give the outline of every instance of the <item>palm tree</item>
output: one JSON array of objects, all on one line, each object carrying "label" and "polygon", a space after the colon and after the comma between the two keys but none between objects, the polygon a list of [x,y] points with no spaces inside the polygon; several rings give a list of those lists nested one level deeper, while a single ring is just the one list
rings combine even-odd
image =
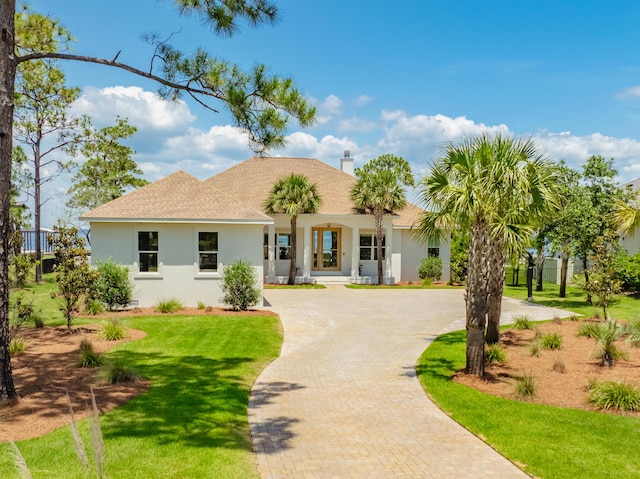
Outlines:
[{"label": "palm tree", "polygon": [[640,226],[640,201],[636,196],[628,202],[618,199],[615,201],[614,221],[617,226],[620,233],[627,233],[631,232],[633,234],[636,228]]},{"label": "palm tree", "polygon": [[321,197],[317,191],[316,184],[310,184],[308,178],[301,174],[292,174],[277,181],[272,187],[264,204],[264,208],[267,214],[285,214],[289,215],[291,222],[290,264],[288,284],[292,286],[295,282],[296,270],[296,263],[297,237],[296,233],[297,225],[297,217],[301,214],[311,214],[317,212],[322,202]]},{"label": "palm tree", "polygon": [[374,217],[375,225],[378,285],[383,284],[384,280],[382,257],[383,231],[383,215],[392,213],[405,207],[407,202],[403,186],[411,186],[415,185],[411,169],[407,161],[394,155],[386,154],[372,160],[361,168],[356,169],[355,174],[358,179],[351,192],[351,197],[357,209],[361,211],[370,212]]},{"label": "palm tree", "polygon": [[522,247],[532,232],[531,224],[555,202],[555,193],[549,160],[538,152],[533,140],[483,134],[465,139],[458,144],[449,143],[431,168],[430,173],[423,181],[421,195],[427,210],[422,216],[414,231],[418,237],[426,238],[439,235],[440,231],[459,227],[470,231],[466,301],[467,351],[466,373],[484,376],[484,341],[496,342],[498,338],[506,255]]}]

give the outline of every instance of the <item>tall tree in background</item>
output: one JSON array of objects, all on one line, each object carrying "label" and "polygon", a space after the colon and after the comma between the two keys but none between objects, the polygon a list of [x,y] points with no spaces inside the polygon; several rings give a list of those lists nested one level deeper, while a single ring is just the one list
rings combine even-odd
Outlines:
[{"label": "tall tree in background", "polygon": [[108,126],[91,133],[89,137],[84,140],[78,153],[86,159],[72,180],[72,185],[67,193],[70,197],[66,205],[82,213],[86,212],[123,195],[128,188],[135,188],[143,186],[149,183],[144,179],[138,177],[143,174],[132,157],[135,152],[131,147],[121,144],[120,140],[131,137],[138,130],[128,123],[126,119],[118,118],[115,126]]},{"label": "tall tree in background", "polygon": [[555,202],[555,192],[550,160],[540,153],[532,139],[516,139],[506,136],[485,134],[465,139],[458,144],[450,143],[432,166],[422,185],[422,199],[427,209],[416,228],[416,234],[423,237],[435,236],[441,228],[450,229],[456,226],[470,231],[470,240],[466,296],[466,322],[467,332],[466,373],[484,376],[484,342],[496,341],[499,333],[500,306],[504,281],[504,267],[507,253],[514,250],[529,237],[540,215],[552,208]]},{"label": "tall tree in background", "polygon": [[[11,182],[11,162],[16,71],[20,64],[48,58],[87,62],[118,68],[158,82],[162,87],[160,93],[170,99],[178,99],[182,93],[188,95],[213,112],[217,110],[208,102],[215,102],[228,109],[235,123],[247,133],[251,147],[260,154],[273,147],[282,146],[289,119],[296,118],[303,127],[313,123],[316,113],[290,79],[270,74],[266,66],[257,64],[250,72],[245,72],[235,65],[216,59],[200,48],[192,55],[187,55],[168,44],[154,40],[154,51],[150,56],[150,65],[138,68],[118,61],[118,47],[114,44],[114,57],[109,59],[71,54],[62,49],[68,39],[58,22],[49,17],[39,17],[23,37],[16,36],[16,0],[0,0],[0,402],[18,400],[12,376],[9,348],[9,323],[8,243]],[[231,35],[239,29],[239,22],[245,21],[251,25],[274,24],[278,19],[278,10],[270,0],[176,0],[179,14],[195,16],[211,27],[215,34]]]},{"label": "tall tree in background", "polygon": [[357,209],[373,214],[375,225],[378,285],[384,284],[382,248],[384,234],[383,225],[384,215],[393,213],[405,207],[407,202],[404,187],[415,186],[414,178],[409,163],[402,158],[390,154],[386,154],[370,161],[362,167],[355,170],[357,181],[351,192],[351,197]]},{"label": "tall tree in background", "polygon": [[[42,197],[42,186],[76,164],[65,155],[74,151],[79,135],[83,130],[87,120],[69,114],[70,105],[79,97],[80,92],[79,88],[69,88],[65,86],[65,76],[56,66],[53,60],[43,58],[29,62],[23,62],[18,67],[15,90],[15,105],[13,135],[15,140],[25,147],[29,168],[20,170],[26,175],[27,188],[24,192],[33,200],[34,238],[36,266],[35,281],[42,282],[41,207],[48,200]],[[16,33],[20,39],[27,37],[29,41],[36,41],[28,29],[37,28],[47,24],[46,19],[39,15],[22,13],[18,15]],[[58,28],[57,34],[63,37],[66,41],[69,37],[68,32]],[[48,41],[48,36],[37,39],[41,43]]]},{"label": "tall tree in background", "polygon": [[317,191],[317,185],[309,182],[308,178],[303,175],[294,173],[289,176],[283,178],[277,181],[272,187],[264,204],[264,209],[267,214],[287,214],[290,218],[291,229],[290,262],[288,284],[291,285],[295,284],[297,253],[297,219],[300,214],[312,214],[318,211],[323,200]]}]

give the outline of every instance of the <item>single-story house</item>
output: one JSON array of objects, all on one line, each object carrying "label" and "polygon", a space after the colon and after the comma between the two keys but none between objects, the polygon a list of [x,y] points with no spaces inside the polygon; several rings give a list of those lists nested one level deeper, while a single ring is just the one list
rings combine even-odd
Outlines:
[{"label": "single-story house", "polygon": [[[353,174],[353,160],[346,151],[339,170],[314,158],[253,157],[203,181],[181,171],[136,190],[82,215],[81,219],[90,222],[92,261],[111,259],[129,267],[134,285],[135,305],[150,306],[164,298],[177,297],[187,305],[195,306],[199,301],[214,305],[222,297],[221,282],[224,266],[239,258],[252,261],[260,283],[285,283],[288,276],[291,233],[288,215],[265,215],[263,207],[269,191],[276,181],[293,173],[304,174],[317,188],[323,203],[317,213],[299,215],[297,222],[297,282],[338,282],[377,283],[377,259],[373,216],[356,210],[349,194],[356,180]],[[411,228],[423,210],[410,203],[403,210],[385,216],[383,251],[385,283],[418,280],[417,265],[426,255],[439,255],[443,260],[443,280],[449,280],[450,236],[423,244],[414,239]]]},{"label": "single-story house", "polygon": [[[620,238],[620,243],[623,248],[631,255],[633,255],[640,252],[640,229],[636,228],[635,230],[622,234]],[[640,195],[640,178],[639,178],[627,183],[621,186],[624,188],[629,188],[634,194]]]}]

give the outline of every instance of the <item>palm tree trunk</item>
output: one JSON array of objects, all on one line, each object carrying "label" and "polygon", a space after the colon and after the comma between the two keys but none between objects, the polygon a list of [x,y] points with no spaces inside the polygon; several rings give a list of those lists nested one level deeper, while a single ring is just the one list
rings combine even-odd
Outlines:
[{"label": "palm tree trunk", "polygon": [[382,285],[384,283],[383,264],[382,252],[383,230],[383,211],[376,210],[374,212],[377,246],[376,244],[377,256],[377,265],[378,281],[378,285]]},{"label": "palm tree trunk", "polygon": [[297,225],[297,216],[291,216],[291,233],[290,256],[290,263],[288,285],[295,285],[296,270],[297,248],[297,237],[296,233]]},{"label": "palm tree trunk", "polygon": [[535,291],[543,291],[543,271],[545,259],[544,248],[544,243],[539,244],[537,249],[536,268],[537,272],[536,285]]},{"label": "palm tree trunk", "polygon": [[9,347],[10,340],[9,325],[9,285],[8,270],[9,248],[8,244],[10,217],[11,165],[12,139],[14,82],[16,69],[14,46],[14,31],[15,1],[1,1],[0,6],[0,17],[4,22],[0,27],[0,69],[2,81],[0,83],[0,403],[17,401],[18,397],[14,386]]},{"label": "palm tree trunk", "polygon": [[466,357],[466,373],[482,377],[484,373],[484,335],[488,305],[488,293],[487,282],[488,276],[487,263],[489,232],[488,224],[483,219],[479,219],[472,225],[469,252],[469,260],[466,295],[466,326],[467,334]]},{"label": "palm tree trunk", "polygon": [[568,252],[563,251],[561,261],[560,282],[559,297],[564,298],[566,297],[567,277],[569,256]]},{"label": "palm tree trunk", "polygon": [[501,309],[505,277],[505,265],[506,257],[504,249],[504,242],[501,240],[494,240],[490,245],[488,291],[488,303],[487,326],[485,340],[487,344],[493,344],[499,342]]}]

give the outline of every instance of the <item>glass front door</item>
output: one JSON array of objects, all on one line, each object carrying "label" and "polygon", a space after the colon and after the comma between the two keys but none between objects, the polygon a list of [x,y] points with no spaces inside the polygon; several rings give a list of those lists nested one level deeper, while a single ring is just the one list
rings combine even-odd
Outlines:
[{"label": "glass front door", "polygon": [[313,270],[318,271],[339,271],[341,268],[340,255],[341,257],[340,238],[341,229],[337,228],[315,228],[312,230],[313,242]]}]

